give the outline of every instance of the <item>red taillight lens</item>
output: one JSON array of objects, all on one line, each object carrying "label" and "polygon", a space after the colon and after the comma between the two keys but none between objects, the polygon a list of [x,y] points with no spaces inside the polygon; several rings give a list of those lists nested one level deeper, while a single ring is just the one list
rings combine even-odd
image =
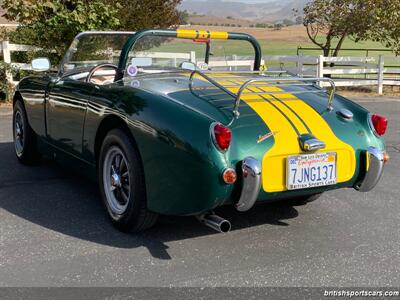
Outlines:
[{"label": "red taillight lens", "polygon": [[215,124],[213,129],[214,135],[214,140],[217,146],[220,150],[225,151],[229,148],[231,140],[231,135],[232,137],[231,131],[229,128],[224,126],[224,125],[218,123],[216,124]]},{"label": "red taillight lens", "polygon": [[377,134],[381,136],[385,134],[386,130],[387,130],[388,122],[386,118],[375,114],[371,115],[371,120],[374,128]]}]

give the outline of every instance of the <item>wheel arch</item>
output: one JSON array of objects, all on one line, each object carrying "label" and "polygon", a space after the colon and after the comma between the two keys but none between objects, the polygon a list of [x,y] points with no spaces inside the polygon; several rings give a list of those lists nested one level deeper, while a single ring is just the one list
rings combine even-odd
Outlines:
[{"label": "wheel arch", "polygon": [[24,107],[25,109],[25,106],[22,95],[21,94],[18,90],[16,90],[13,97],[13,108],[15,104],[18,100],[21,100],[22,104]]},{"label": "wheel arch", "polygon": [[136,140],[131,131],[127,123],[119,116],[113,114],[105,117],[100,123],[97,129],[94,143],[94,147],[95,161],[97,166],[100,153],[101,146],[104,139],[109,131],[113,129],[120,129],[124,131],[129,137],[132,141],[138,150],[139,150],[137,146]]}]

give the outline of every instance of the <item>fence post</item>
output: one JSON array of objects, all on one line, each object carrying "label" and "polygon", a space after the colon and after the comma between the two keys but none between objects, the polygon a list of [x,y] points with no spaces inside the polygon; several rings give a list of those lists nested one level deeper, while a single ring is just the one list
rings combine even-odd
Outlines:
[{"label": "fence post", "polygon": [[[324,57],[323,55],[319,55],[318,57],[317,64],[317,78],[321,78],[324,77]],[[323,82],[318,82],[318,86],[322,88],[323,86]]]},{"label": "fence post", "polygon": [[297,56],[297,63],[296,61],[297,68],[297,72],[298,76],[302,76],[303,74],[303,55],[301,54]]},{"label": "fence post", "polygon": [[191,51],[190,54],[190,62],[196,64],[196,53],[195,51]]},{"label": "fence post", "polygon": [[324,57],[323,55],[319,55],[317,61],[317,72],[316,77],[320,78],[324,76]]},{"label": "fence post", "polygon": [[383,94],[384,75],[384,57],[383,55],[379,55],[378,70],[378,94],[381,95]]},{"label": "fence post", "polygon": [[[237,55],[233,54],[232,57],[232,59],[235,63],[237,60]],[[234,70],[237,71],[237,65],[235,64],[234,63],[235,67],[234,65]],[[229,69],[229,71],[232,71],[232,66],[230,66]]]},{"label": "fence post", "polygon": [[[9,42],[7,41],[3,41],[2,43],[2,47],[3,59],[4,63],[9,64],[11,64],[11,54],[9,46]],[[8,82],[12,82],[13,80],[12,75],[8,70],[6,74]]]}]

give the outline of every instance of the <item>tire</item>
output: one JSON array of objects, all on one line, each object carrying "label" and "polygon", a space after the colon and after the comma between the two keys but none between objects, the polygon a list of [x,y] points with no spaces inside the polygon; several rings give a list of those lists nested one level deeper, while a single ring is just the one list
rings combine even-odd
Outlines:
[{"label": "tire", "polygon": [[16,155],[19,161],[24,164],[30,165],[36,163],[40,160],[40,155],[37,149],[37,137],[28,122],[27,115],[25,109],[21,100],[17,100],[14,105],[13,110],[13,133],[14,147]]},{"label": "tire", "polygon": [[113,129],[105,137],[102,144],[99,157],[98,172],[101,197],[113,224],[120,230],[124,232],[138,232],[152,227],[156,222],[158,215],[152,212],[147,209],[147,204],[144,175],[142,164],[138,150],[130,137],[123,131],[119,129]]},{"label": "tire", "polygon": [[319,194],[315,194],[306,196],[302,196],[289,199],[290,206],[291,205],[296,206],[300,205],[304,205],[308,203],[312,202],[318,199],[323,194],[321,193],[317,193]]}]

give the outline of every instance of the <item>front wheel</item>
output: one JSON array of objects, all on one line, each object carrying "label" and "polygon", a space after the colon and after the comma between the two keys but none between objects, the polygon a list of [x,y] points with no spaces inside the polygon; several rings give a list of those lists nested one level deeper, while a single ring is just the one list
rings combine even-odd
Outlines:
[{"label": "front wheel", "polygon": [[119,129],[114,129],[109,132],[105,138],[102,145],[99,158],[99,169],[98,173],[100,186],[100,190],[103,202],[114,225],[123,232],[135,232],[144,230],[153,226],[157,219],[157,214],[151,212],[147,209],[147,205],[144,176],[142,164],[138,150],[129,136]]},{"label": "front wheel", "polygon": [[31,128],[28,122],[26,112],[21,100],[17,100],[14,106],[13,111],[13,131],[14,147],[16,155],[19,161],[24,164],[32,164],[36,162],[40,159],[40,155],[37,149],[37,136]]}]

